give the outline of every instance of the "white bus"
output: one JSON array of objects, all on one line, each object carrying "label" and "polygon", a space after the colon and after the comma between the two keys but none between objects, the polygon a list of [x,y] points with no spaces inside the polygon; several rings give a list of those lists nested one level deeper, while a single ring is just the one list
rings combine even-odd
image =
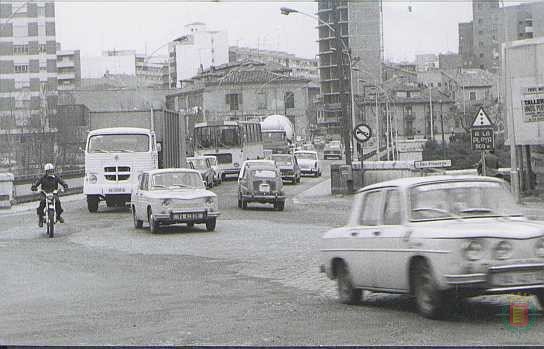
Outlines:
[{"label": "white bus", "polygon": [[238,175],[241,165],[245,160],[260,159],[264,158],[263,146],[260,123],[256,121],[222,121],[218,122],[199,123],[194,126],[194,134],[193,147],[195,156],[211,155],[216,156],[223,178],[227,175]]},{"label": "white bus", "polygon": [[87,139],[85,154],[85,169],[84,192],[87,199],[88,211],[97,212],[99,201],[104,200],[108,207],[124,206],[126,202],[130,202],[133,188],[137,185],[139,176],[142,172],[158,168],[158,151],[155,133],[148,129],[140,128],[119,127],[98,129],[89,132]]}]

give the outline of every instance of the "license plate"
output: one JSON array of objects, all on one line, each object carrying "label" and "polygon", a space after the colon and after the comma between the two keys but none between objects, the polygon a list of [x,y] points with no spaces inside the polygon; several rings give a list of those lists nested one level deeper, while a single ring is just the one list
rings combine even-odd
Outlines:
[{"label": "license plate", "polygon": [[259,191],[264,192],[266,193],[270,191],[270,186],[267,184],[260,184],[259,189]]},{"label": "license plate", "polygon": [[176,219],[181,220],[194,220],[203,219],[204,217],[204,213],[202,212],[192,212],[190,213],[184,213],[176,214],[175,217]]},{"label": "license plate", "polygon": [[109,187],[108,192],[113,193],[125,192],[125,188],[119,187],[113,187],[115,188],[110,188]]},{"label": "license plate", "polygon": [[528,285],[533,284],[539,284],[544,283],[544,271],[527,271],[523,272],[513,272],[497,273],[492,276],[492,281],[493,285],[502,286]]}]

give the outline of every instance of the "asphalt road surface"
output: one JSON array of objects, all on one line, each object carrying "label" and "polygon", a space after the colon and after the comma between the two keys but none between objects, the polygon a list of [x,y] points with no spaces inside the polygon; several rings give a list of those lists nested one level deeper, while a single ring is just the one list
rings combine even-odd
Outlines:
[{"label": "asphalt road surface", "polygon": [[273,211],[270,206],[257,204],[244,211],[237,208],[235,181],[228,181],[212,190],[219,195],[221,215],[215,232],[207,232],[204,226],[165,227],[161,234],[151,235],[147,229],[134,229],[129,210],[102,207],[97,214],[88,213],[84,199],[65,202],[65,225],[57,225],[57,236],[49,240],[38,226],[34,210],[0,214],[0,344],[50,345],[346,345],[398,344],[403,345],[542,344],[544,325],[539,317],[527,331],[512,332],[504,317],[498,316],[508,304],[506,297],[480,297],[462,302],[456,312],[446,321],[427,320],[417,314],[412,300],[405,296],[373,294],[361,306],[348,306],[337,303],[335,283],[319,273],[318,253],[320,236],[327,230],[343,224],[349,213],[349,200],[292,201],[296,196],[326,179],[327,170],[322,178],[303,178],[301,184],[285,186],[289,199],[283,212]]}]

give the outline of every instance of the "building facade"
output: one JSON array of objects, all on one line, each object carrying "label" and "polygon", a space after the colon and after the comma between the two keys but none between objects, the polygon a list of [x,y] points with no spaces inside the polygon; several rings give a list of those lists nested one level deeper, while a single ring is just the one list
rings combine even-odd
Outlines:
[{"label": "building facade", "polygon": [[439,54],[438,57],[438,68],[441,69],[457,69],[462,68],[462,60],[461,55],[453,53],[448,53],[444,54]]},{"label": "building facade", "polygon": [[439,65],[439,60],[437,55],[433,54],[419,54],[417,55],[416,56],[416,70],[419,72],[427,71],[431,70],[438,69]]},{"label": "building facade", "polygon": [[185,34],[176,39],[169,44],[169,86],[172,88],[178,88],[182,87],[183,80],[189,80],[200,72],[214,66],[218,66],[229,62],[228,36],[226,31],[215,31],[207,29],[206,24],[200,22],[196,22],[185,25]]},{"label": "building facade", "polygon": [[81,73],[80,50],[57,50],[57,68],[58,90],[71,90],[79,88],[81,85]]}]

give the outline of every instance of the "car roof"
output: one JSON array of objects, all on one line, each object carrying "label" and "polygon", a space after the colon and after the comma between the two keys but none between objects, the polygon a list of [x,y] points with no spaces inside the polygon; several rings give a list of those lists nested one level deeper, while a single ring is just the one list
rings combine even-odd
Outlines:
[{"label": "car roof", "polygon": [[370,185],[363,188],[358,191],[363,191],[375,189],[385,187],[395,187],[406,188],[411,187],[416,185],[436,183],[450,182],[457,181],[482,181],[502,183],[504,182],[500,179],[491,177],[487,177],[472,175],[453,176],[451,175],[435,175],[437,176],[414,177],[403,178],[386,181]]},{"label": "car roof", "polygon": [[306,153],[317,154],[317,152],[316,151],[308,150],[297,150],[296,152],[295,150],[295,154],[300,153]]},{"label": "car roof", "polygon": [[200,174],[200,172],[196,170],[192,169],[184,168],[167,168],[165,169],[156,169],[147,171],[145,171],[151,175],[167,173],[181,172],[192,173]]}]

